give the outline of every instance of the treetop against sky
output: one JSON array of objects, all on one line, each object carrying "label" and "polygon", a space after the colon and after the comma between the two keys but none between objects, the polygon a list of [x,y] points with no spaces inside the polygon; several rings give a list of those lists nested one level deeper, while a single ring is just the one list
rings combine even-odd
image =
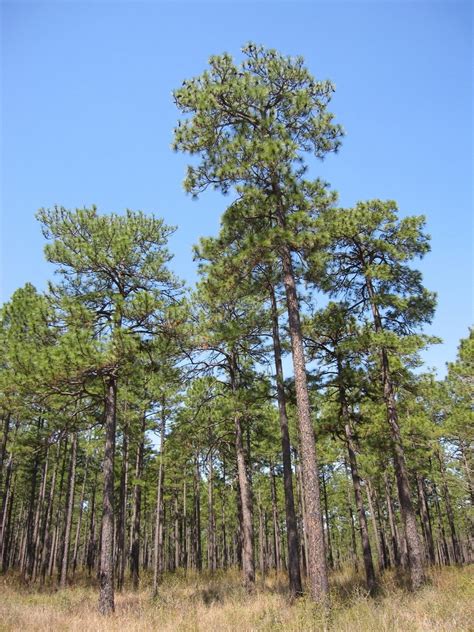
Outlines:
[{"label": "treetop against sky", "polygon": [[425,353],[426,362],[444,372],[444,361],[454,359],[459,338],[464,337],[472,320],[472,76],[470,68],[472,59],[471,4],[466,2],[361,3],[135,2],[79,3],[3,2],[2,7],[2,154],[1,301],[7,300],[15,289],[30,280],[41,290],[53,271],[42,254],[44,242],[34,215],[38,208],[59,204],[69,208],[97,205],[100,212],[124,212],[127,207],[153,213],[179,228],[170,241],[173,271],[190,285],[196,280],[196,265],[192,260],[192,246],[201,236],[217,234],[219,219],[230,199],[209,191],[196,202],[183,192],[182,180],[189,157],[171,151],[172,133],[179,116],[171,94],[184,80],[203,72],[209,56],[227,51],[239,59],[241,46],[250,40],[292,55],[303,55],[307,67],[319,80],[330,79],[336,86],[330,109],[346,131],[339,154],[309,160],[310,176],[327,179],[345,207],[368,198],[396,199],[402,215],[426,214],[432,250],[420,264],[426,287],[438,294],[438,310],[429,331],[446,341]]}]

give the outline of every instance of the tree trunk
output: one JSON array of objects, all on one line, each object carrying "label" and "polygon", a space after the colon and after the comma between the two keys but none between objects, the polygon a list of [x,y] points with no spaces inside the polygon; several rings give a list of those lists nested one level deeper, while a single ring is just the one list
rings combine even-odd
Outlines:
[{"label": "tree trunk", "polygon": [[274,562],[277,573],[281,572],[281,539],[278,510],[277,501],[277,496],[274,470],[273,465],[270,465],[270,476],[271,498],[272,507],[273,529],[273,554]]},{"label": "tree trunk", "polygon": [[224,570],[228,568],[229,557],[227,537],[226,516],[226,464],[224,459],[222,465],[223,476],[223,480],[221,498],[221,512],[222,510],[221,519],[222,543],[222,547],[221,566]]},{"label": "tree trunk", "polygon": [[67,460],[69,438],[67,434],[64,443],[64,451],[62,459],[60,480],[58,492],[58,497],[55,516],[54,530],[53,530],[48,568],[48,576],[52,578],[53,571],[56,566],[57,553],[58,549],[59,531],[61,520],[61,516],[63,496],[63,491]]},{"label": "tree trunk", "polygon": [[176,570],[179,568],[181,560],[181,543],[180,520],[179,506],[178,499],[178,495],[175,491],[174,502],[174,566]]},{"label": "tree trunk", "polygon": [[470,446],[468,442],[460,441],[460,450],[463,467],[465,474],[467,487],[468,489],[471,506],[474,506],[474,483],[471,464],[472,458],[472,446]]},{"label": "tree trunk", "polygon": [[138,589],[140,578],[139,574],[140,556],[140,532],[141,510],[141,496],[142,488],[140,479],[142,475],[144,450],[144,440],[146,421],[146,417],[144,413],[142,420],[139,445],[137,450],[135,470],[135,477],[136,481],[134,487],[134,505],[132,521],[132,529],[130,559],[130,564],[133,589]]},{"label": "tree trunk", "polygon": [[386,501],[391,537],[391,541],[393,553],[393,557],[395,566],[400,566],[402,562],[402,546],[396,522],[394,509],[392,500],[392,496],[390,483],[386,474],[384,474],[384,478]]},{"label": "tree trunk", "polygon": [[48,568],[48,555],[50,555],[52,543],[52,527],[53,509],[54,495],[55,491],[57,474],[60,462],[60,455],[61,443],[58,441],[56,452],[56,457],[50,485],[50,489],[48,497],[48,502],[45,514],[41,539],[41,553],[38,562],[40,568],[41,582],[43,585]]},{"label": "tree trunk", "polygon": [[35,583],[39,564],[40,552],[42,544],[41,538],[42,532],[42,524],[44,521],[43,510],[46,493],[46,488],[48,472],[48,467],[49,447],[46,446],[44,461],[41,478],[39,498],[37,504],[34,528],[34,547],[33,564],[31,581]]},{"label": "tree trunk", "polygon": [[432,530],[430,515],[423,480],[423,479],[417,472],[416,477],[420,509],[420,514],[425,536],[426,547],[428,555],[429,562],[434,565],[436,561],[435,556],[435,551]]},{"label": "tree trunk", "polygon": [[367,521],[361,487],[361,479],[358,472],[358,466],[354,440],[350,418],[346,418],[345,429],[345,434],[352,480],[356,505],[358,514],[361,540],[367,587],[371,594],[376,588],[376,580],[371,548]]},{"label": "tree trunk", "polygon": [[[34,530],[34,513],[36,497],[37,477],[39,462],[38,451],[35,455],[31,480],[31,487],[26,525],[26,534],[25,553],[22,565],[22,574],[24,579],[28,581],[32,578],[35,559],[34,558],[35,549]],[[38,430],[41,426],[39,422]]]},{"label": "tree trunk", "polygon": [[438,521],[438,536],[441,540],[439,548],[441,555],[439,555],[440,561],[440,566],[443,562],[443,564],[449,565],[451,560],[450,559],[449,550],[447,544],[446,537],[440,505],[439,501],[439,497],[436,486],[433,482],[433,492],[436,510]]},{"label": "tree trunk", "polygon": [[72,569],[73,577],[77,567],[77,561],[79,549],[81,530],[83,513],[84,503],[85,491],[87,480],[89,461],[89,455],[87,455],[85,464],[84,469],[84,475],[80,499],[78,520],[76,528],[75,540],[74,545],[72,565]]},{"label": "tree trunk", "polygon": [[303,594],[300,569],[298,533],[293,488],[291,458],[291,450],[284,384],[281,344],[280,340],[277,305],[274,288],[270,285],[270,292],[272,323],[272,331],[277,393],[281,439],[283,468],[283,478],[285,502],[285,511],[287,538],[288,560],[288,574],[290,595],[295,597]]},{"label": "tree trunk", "polygon": [[448,487],[447,483],[445,466],[441,454],[437,450],[436,455],[440,469],[442,484],[443,498],[446,510],[446,515],[448,520],[448,524],[450,529],[454,561],[459,564],[462,563],[461,553],[458,538],[456,531],[453,511]]},{"label": "tree trunk", "polygon": [[334,570],[334,559],[332,542],[331,535],[331,527],[329,515],[329,511],[327,494],[326,481],[325,476],[323,471],[321,479],[322,481],[323,497],[323,501],[324,511],[326,526],[326,547],[328,554],[328,563],[330,568]]},{"label": "tree trunk", "polygon": [[201,503],[200,486],[201,480],[199,464],[199,457],[196,452],[194,463],[193,489],[194,495],[193,533],[193,546],[195,567],[200,573],[202,569],[202,556],[201,533]]},{"label": "tree trunk", "polygon": [[307,556],[308,546],[307,535],[305,523],[305,506],[301,470],[301,466],[298,460],[296,464],[295,471],[297,480],[298,498],[301,532],[299,540],[301,544],[301,561],[304,574],[307,575],[307,562],[308,554]]},{"label": "tree trunk", "polygon": [[63,588],[66,586],[68,569],[69,555],[70,537],[74,504],[75,480],[77,449],[77,433],[74,433],[72,438],[70,470],[69,474],[68,487],[66,519],[63,543],[62,560],[60,578],[60,587]]},{"label": "tree trunk", "polygon": [[9,568],[11,557],[10,543],[12,518],[12,511],[15,498],[15,480],[14,476],[10,484],[10,477],[12,477],[12,455],[10,455],[7,467],[7,476],[5,494],[2,505],[3,510],[1,519],[2,521],[2,540],[0,554],[0,560],[2,572],[6,572]]},{"label": "tree trunk", "polygon": [[160,436],[160,459],[158,472],[156,510],[155,517],[154,547],[153,552],[153,586],[152,588],[153,596],[156,597],[158,593],[158,588],[160,577],[160,535],[162,519],[162,505],[164,462],[163,464],[164,450],[164,445],[166,426],[166,417],[164,407],[164,402],[162,402],[162,412]]},{"label": "tree trunk", "polygon": [[98,470],[96,470],[92,494],[90,514],[88,543],[86,549],[86,554],[87,558],[86,561],[89,577],[91,574],[95,564],[96,552],[96,516],[95,512],[96,506],[96,496],[97,486]]},{"label": "tree trunk", "polygon": [[100,568],[99,575],[100,589],[98,609],[101,614],[106,615],[114,612],[115,607],[114,600],[114,466],[116,431],[116,413],[117,379],[114,375],[110,375],[106,381],[105,412],[105,446],[103,462],[103,505],[101,539]]},{"label": "tree trunk", "polygon": [[[250,592],[254,590],[255,582],[254,543],[253,524],[253,507],[251,486],[249,481],[243,439],[243,435],[241,421],[241,412],[237,410],[234,415],[235,439],[235,444],[237,464],[237,477],[239,493],[241,515],[240,528],[240,532],[242,536],[242,565],[244,584],[246,590]],[[231,361],[230,371],[231,375],[231,385],[233,393],[236,394],[237,388],[237,360],[233,354]]]},{"label": "tree trunk", "polygon": [[189,544],[189,533],[187,511],[187,490],[186,477],[183,482],[183,504],[182,527],[183,538],[182,555],[182,563],[183,567],[187,570],[189,569],[189,553],[190,549]]},{"label": "tree trunk", "polygon": [[373,490],[369,478],[366,481],[366,492],[373,532],[377,550],[378,560],[378,565],[381,573],[386,567],[382,544],[380,519],[378,523],[374,505]]},{"label": "tree trunk", "polygon": [[264,520],[261,499],[261,494],[259,489],[258,496],[258,505],[259,527],[259,563],[260,571],[262,578],[263,584],[265,580],[266,567],[266,563],[265,554],[266,556],[265,545]]},{"label": "tree trunk", "polygon": [[[126,534],[127,512],[128,483],[129,455],[128,424],[125,418],[124,423],[123,435],[122,464],[120,480],[119,507],[117,526],[116,542],[117,588],[120,592],[123,588],[125,572],[126,558]],[[124,414],[127,415],[126,407],[124,407]]]},{"label": "tree trunk", "polygon": [[214,507],[213,484],[213,456],[211,451],[209,454],[209,464],[208,487],[208,568],[213,572],[215,571],[217,566],[216,551],[216,535],[215,518]]},{"label": "tree trunk", "polygon": [[[425,577],[422,552],[417,529],[416,516],[411,499],[411,495],[403,444],[399,424],[394,390],[391,378],[388,353],[384,346],[380,348],[381,378],[383,390],[383,395],[387,413],[387,419],[390,430],[394,455],[394,463],[400,508],[408,552],[408,559],[412,589],[416,590],[424,583]],[[370,278],[366,278],[366,285],[370,301],[376,333],[383,333],[383,328],[376,298]]]},{"label": "tree trunk", "polygon": [[[312,422],[307,384],[306,371],[299,307],[290,249],[285,245],[281,250],[281,260],[283,271],[283,278],[286,294],[289,328],[290,332],[297,405],[300,442],[300,449],[305,507],[305,529],[307,537],[307,566],[311,596],[315,601],[327,604],[329,599],[329,590],[320,499],[319,476],[314,433]],[[284,228],[284,222],[280,213],[280,223]]]},{"label": "tree trunk", "polygon": [[3,477],[4,464],[6,453],[6,448],[7,444],[10,425],[11,413],[9,412],[4,415],[3,423],[2,438],[0,444],[0,491],[2,487]]}]

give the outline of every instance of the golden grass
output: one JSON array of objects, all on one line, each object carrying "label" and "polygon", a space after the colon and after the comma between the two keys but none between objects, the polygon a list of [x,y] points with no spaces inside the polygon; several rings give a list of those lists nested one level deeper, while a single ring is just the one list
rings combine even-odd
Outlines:
[{"label": "golden grass", "polygon": [[255,593],[250,596],[242,590],[239,574],[234,570],[214,575],[172,574],[166,576],[160,589],[160,597],[153,601],[147,584],[136,593],[128,589],[116,595],[116,613],[104,619],[97,612],[97,588],[80,577],[75,586],[59,591],[22,586],[15,577],[3,577],[0,584],[0,631],[89,632],[149,632],[252,632],[257,631],[314,632],[323,630],[342,632],[474,632],[474,568],[438,568],[431,572],[429,584],[414,595],[403,589],[393,574],[385,574],[378,597],[369,598],[363,588],[363,582],[348,569],[332,576],[332,610],[327,618],[306,598],[291,604],[286,595],[285,577],[272,575],[259,582]]}]

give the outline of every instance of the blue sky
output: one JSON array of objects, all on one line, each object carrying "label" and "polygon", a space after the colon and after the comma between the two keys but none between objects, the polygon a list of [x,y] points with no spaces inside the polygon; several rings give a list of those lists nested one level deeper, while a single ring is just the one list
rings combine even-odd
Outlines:
[{"label": "blue sky", "polygon": [[1,301],[6,301],[14,290],[29,280],[42,290],[53,272],[42,256],[43,238],[34,214],[38,208],[58,204],[73,208],[96,204],[102,212],[136,209],[155,213],[179,228],[170,245],[175,272],[191,284],[196,276],[190,247],[201,236],[215,234],[228,199],[213,192],[193,202],[181,189],[187,157],[171,152],[172,131],[178,116],[170,94],[184,79],[202,72],[210,55],[226,51],[238,56],[241,45],[250,40],[289,54],[302,54],[315,77],[332,79],[337,87],[331,109],[347,132],[339,154],[311,164],[311,175],[324,177],[339,193],[342,206],[374,197],[397,200],[402,214],[425,214],[433,250],[421,264],[426,286],[438,293],[439,305],[431,332],[445,340],[425,354],[426,363],[443,371],[444,362],[454,359],[459,338],[465,337],[473,318],[472,293],[473,270],[472,123],[472,6],[470,2],[268,2],[255,2],[25,2],[2,2],[2,160]]}]

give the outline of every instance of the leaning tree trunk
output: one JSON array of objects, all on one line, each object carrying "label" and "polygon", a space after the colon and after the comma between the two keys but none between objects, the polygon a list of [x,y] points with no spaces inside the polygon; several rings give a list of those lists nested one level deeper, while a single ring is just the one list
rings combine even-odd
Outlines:
[{"label": "leaning tree trunk", "polygon": [[281,346],[279,333],[278,312],[274,288],[270,285],[271,312],[272,316],[272,330],[276,379],[277,397],[278,403],[283,465],[283,476],[288,555],[288,573],[290,596],[299,596],[303,593],[300,568],[298,532],[294,499],[291,460],[291,447],[285,396]]},{"label": "leaning tree trunk", "polygon": [[106,379],[105,412],[105,446],[103,462],[103,505],[100,562],[99,581],[100,581],[99,612],[104,615],[111,614],[115,610],[114,597],[114,465],[116,430],[116,413],[117,379],[113,374]]},{"label": "leaning tree trunk", "polygon": [[[283,269],[283,277],[286,294],[288,317],[291,340],[300,440],[300,449],[305,507],[305,531],[307,535],[307,569],[311,594],[312,598],[317,602],[328,603],[329,595],[329,590],[320,497],[318,465],[317,461],[314,431],[312,423],[306,373],[306,369],[298,299],[295,279],[289,247],[285,245],[281,250],[281,261]],[[280,214],[280,224],[284,226],[284,222]]]},{"label": "leaning tree trunk", "polygon": [[[394,463],[400,508],[408,551],[408,560],[412,589],[416,590],[424,583],[425,579],[422,550],[417,528],[416,515],[413,507],[402,439],[400,430],[394,389],[391,378],[388,354],[386,348],[382,346],[380,350],[381,376],[384,400],[387,412],[387,419],[390,431],[393,448]],[[383,327],[374,290],[370,278],[366,278],[366,285],[370,301],[376,333],[383,333]]]}]

